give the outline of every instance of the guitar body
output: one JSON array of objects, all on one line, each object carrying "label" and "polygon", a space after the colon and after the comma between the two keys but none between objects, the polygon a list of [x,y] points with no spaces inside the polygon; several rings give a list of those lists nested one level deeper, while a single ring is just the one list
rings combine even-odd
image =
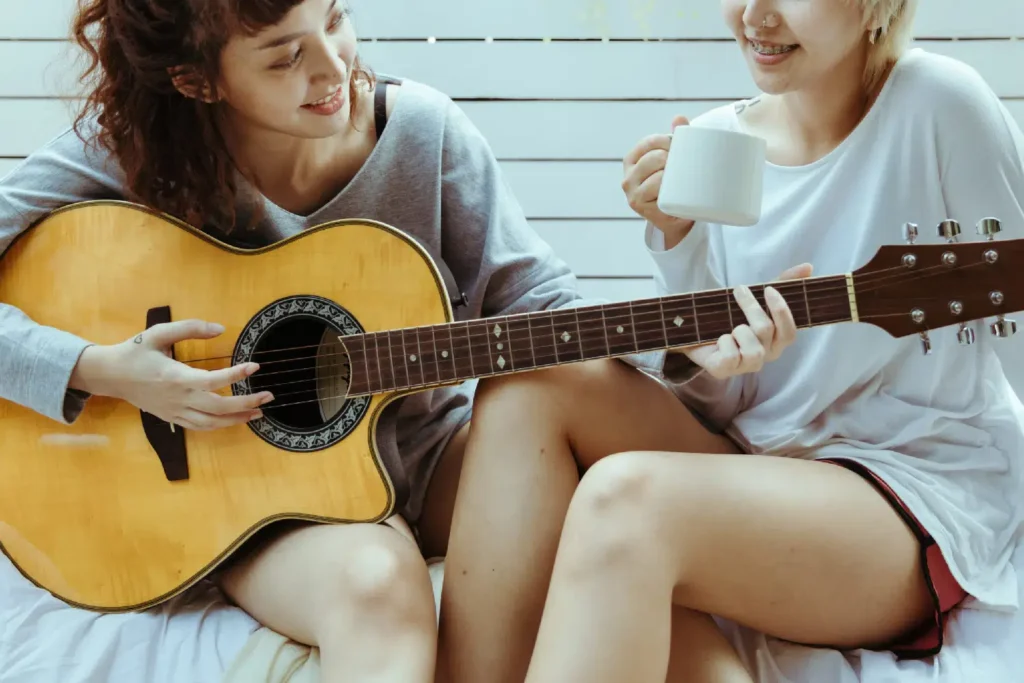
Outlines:
[{"label": "guitar body", "polygon": [[[374,443],[375,426],[382,410],[398,393],[348,399],[324,415],[317,400],[281,410],[280,419],[212,431],[174,430],[151,416],[147,427],[139,410],[124,401],[93,397],[75,424],[69,427],[0,399],[0,544],[17,567],[30,579],[67,603],[106,612],[146,608],[176,595],[210,573],[256,531],[274,521],[288,518],[327,522],[377,522],[393,513],[394,489]],[[266,358],[276,348],[329,343],[335,332],[374,331],[448,322],[453,316],[438,269],[424,250],[395,229],[370,221],[342,221],[317,227],[269,248],[248,251],[232,248],[165,216],[122,202],[89,202],[59,209],[21,236],[0,259],[0,300],[21,309],[34,320],[100,344],[120,343],[160,320],[200,319],[223,324],[227,331],[215,339],[178,344],[174,357],[204,369],[222,368],[244,360]],[[321,361],[319,367],[286,370],[316,378],[322,399],[338,396]],[[280,386],[271,405],[287,403],[288,387]]]}]

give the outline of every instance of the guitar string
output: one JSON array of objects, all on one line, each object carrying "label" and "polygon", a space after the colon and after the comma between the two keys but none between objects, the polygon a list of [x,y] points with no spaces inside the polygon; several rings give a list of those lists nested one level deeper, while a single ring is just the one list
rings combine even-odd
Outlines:
[{"label": "guitar string", "polygon": [[[663,306],[666,300],[696,309],[720,308],[725,298],[730,299],[730,307],[734,301],[728,288],[704,293],[670,295],[627,302],[615,302],[596,307],[535,312],[559,315],[580,311],[586,314],[604,313],[606,320],[610,315],[616,321],[619,317],[632,318],[635,314],[634,309],[644,307]],[[823,301],[837,294],[845,294],[848,288],[845,275],[823,277],[815,280],[808,279],[752,286],[751,290],[760,290],[763,298],[763,287],[772,286],[779,290],[795,288],[799,290],[794,296],[798,297],[807,289],[807,303]],[[860,276],[855,276],[855,294],[864,294],[877,289],[879,284],[897,280],[914,279],[934,270],[950,271],[950,266],[941,264],[914,271],[907,271],[905,266],[897,266]],[[418,334],[419,330],[438,329],[461,324],[488,327],[495,321],[499,322],[534,313],[492,317],[456,323],[444,323],[415,327],[405,328],[404,332],[410,335]],[[259,351],[253,354],[278,354],[290,351],[311,348],[320,348],[318,344]],[[402,334],[403,329],[361,333],[347,338],[390,336],[396,334]],[[188,364],[230,359],[234,356],[214,356],[212,357],[179,361]],[[323,358],[319,355],[260,362],[260,366],[306,359]],[[988,264],[982,261],[958,267],[962,269]],[[901,271],[894,275],[883,275],[893,271]],[[654,310],[643,314],[656,314]]]},{"label": "guitar string", "polygon": [[[627,318],[634,321],[632,326],[634,330],[643,325],[652,325],[664,329],[664,322],[668,316],[663,316],[661,310],[650,310],[637,313],[634,306],[633,312],[627,312],[623,307],[618,314],[608,315],[606,311],[602,321],[595,317],[580,321],[577,327],[583,334],[614,329],[614,322],[619,322],[621,318]],[[380,357],[380,344],[376,342],[386,334],[382,332],[369,335],[354,335],[345,339],[354,340],[362,337],[364,341],[373,337],[375,350],[373,355],[378,356],[378,361],[382,363],[385,359],[392,361],[399,358],[403,363],[406,357],[405,350],[414,345],[419,346],[425,343],[429,346],[436,345],[436,336],[427,342],[421,338],[417,338],[407,343],[403,338],[400,343],[403,349],[401,354],[394,353],[392,346],[396,346],[389,335],[387,341],[388,349],[385,349],[383,358]],[[283,363],[304,360],[321,359],[335,357],[350,357],[364,351],[353,345],[347,345],[346,351],[336,353],[305,356],[294,358],[263,362],[260,367]],[[847,287],[830,287],[832,294],[814,296],[813,300],[817,303],[830,299],[835,299],[834,303],[839,305],[844,318],[848,310]],[[469,325],[476,325],[477,338],[484,335],[490,336],[484,327],[489,327],[489,322],[485,325],[477,324],[485,321],[478,320],[461,323],[467,325],[468,335],[463,338],[467,340],[466,349],[479,351],[480,345],[475,343],[473,331],[468,329]],[[700,316],[697,321],[697,328],[703,322],[705,326],[710,327],[730,319],[728,313],[722,313],[717,316]],[[559,347],[559,344],[537,346],[533,337],[532,339],[532,329],[525,339],[519,339],[518,343],[534,341],[534,350],[546,350]],[[900,279],[916,279],[925,275],[925,271],[946,268],[945,266],[936,266],[922,271],[918,271],[913,274],[903,273]],[[270,372],[258,372],[259,376],[264,377],[279,374],[285,374],[307,370],[308,368]],[[879,288],[877,284],[875,286],[857,287],[857,293],[864,294]],[[833,311],[835,309],[825,309],[818,307],[815,312],[818,318]],[[645,307],[662,307],[656,299],[644,304]],[[565,315],[576,312],[573,308],[555,312]],[[345,364],[338,364],[331,366],[321,366],[321,370],[331,367],[341,367]],[[267,352],[282,353],[290,349],[282,349]],[[961,267],[966,268],[985,264],[979,263]],[[643,317],[648,317],[652,315],[656,318],[652,320],[644,320]],[[436,329],[445,329],[445,325],[433,327]],[[520,332],[525,330],[510,330],[510,332]],[[715,308],[721,308],[721,302],[719,302]],[[906,314],[903,312],[894,313],[894,315]],[[705,308],[712,307],[709,305],[701,305]],[[813,299],[808,292],[808,300]],[[501,320],[501,318],[494,318],[490,320]],[[702,339],[695,343],[703,343]],[[877,278],[873,283],[880,282]],[[517,340],[511,339],[510,343]],[[932,297],[933,300],[940,297]],[[370,352],[366,351],[368,357]],[[549,319],[549,323],[554,323]]]},{"label": "guitar string", "polygon": [[[386,374],[396,384],[395,388],[414,388],[436,386],[443,383],[440,378],[440,365],[439,354],[433,358],[429,357],[429,350],[422,358],[419,365],[409,368],[404,352],[400,358],[399,367],[405,365],[406,382],[399,382],[402,373],[394,371],[394,361],[399,357],[386,351],[384,360],[379,357],[379,348],[375,349],[376,361],[375,367],[371,368],[371,359],[368,352],[361,362],[366,369],[367,386],[369,387],[374,368],[380,378],[383,392],[384,379],[382,367],[385,359],[392,363],[392,370]],[[666,339],[664,321],[659,319],[642,321],[641,325],[651,326],[657,329],[642,330],[638,325],[634,325],[634,330],[641,333],[632,335],[636,340],[637,346]],[[515,371],[515,357],[510,346],[509,353],[511,361],[509,370],[500,369],[495,371],[493,365],[495,354],[489,343],[487,360],[491,368],[491,373],[480,373],[480,377],[490,374],[502,374]],[[340,367],[345,367],[349,363],[340,363],[314,368],[308,367],[269,373],[260,373],[261,378],[272,375],[323,370]],[[589,356],[581,346],[581,359],[586,358],[606,357],[616,355],[629,355],[643,351],[625,349],[620,353],[611,351],[610,345],[606,344],[606,348],[599,351],[597,356]],[[453,380],[457,380],[461,369],[465,371],[466,360],[470,360],[468,370],[470,375],[477,375],[471,358],[464,359],[452,358],[452,369],[455,373]],[[530,352],[535,361],[529,364],[531,368],[544,367],[536,365],[536,355],[538,350],[545,352],[550,349],[555,349],[559,347],[557,343],[550,345],[539,345],[531,343]],[[305,379],[269,385],[260,385],[258,391],[262,391],[314,381],[313,379]],[[906,311],[862,316],[862,320],[906,315]],[[679,348],[714,342],[710,337],[707,343],[698,337],[697,340],[670,345]],[[849,314],[849,303],[845,297],[838,310],[841,318],[846,318]],[[712,326],[716,323],[726,323],[728,319],[724,315],[715,319],[709,318],[703,318],[705,325]],[[428,372],[432,376],[433,371],[429,367],[432,361],[436,365],[439,376],[437,380],[427,380]],[[311,390],[305,390],[275,395],[275,401],[284,397],[308,393]],[[351,358],[354,364],[361,361],[350,353],[338,354],[326,354],[320,358],[335,356],[345,356]],[[479,347],[473,348],[471,338],[470,343],[466,348],[476,355],[479,351]],[[607,330],[607,326],[602,323],[598,326],[587,331]],[[417,373],[424,381],[420,383],[413,383],[412,378]],[[552,358],[557,366],[567,361],[558,361],[557,350]],[[823,312],[836,309],[824,309],[818,308],[816,312],[820,318]],[[819,323],[807,324],[811,327],[827,323],[827,320]],[[275,407],[282,407],[295,404],[283,404],[275,403]],[[357,353],[362,353],[360,349],[352,348]],[[600,322],[595,319],[587,321],[595,323]],[[649,333],[654,336],[649,337],[644,334]],[[448,360],[444,362],[447,370]],[[921,276],[920,271],[914,275]],[[358,394],[347,394],[351,397]],[[459,362],[464,365],[460,369]],[[657,346],[664,347],[664,343]],[[316,357],[306,357],[311,359]],[[415,368],[419,368],[418,373]]]}]

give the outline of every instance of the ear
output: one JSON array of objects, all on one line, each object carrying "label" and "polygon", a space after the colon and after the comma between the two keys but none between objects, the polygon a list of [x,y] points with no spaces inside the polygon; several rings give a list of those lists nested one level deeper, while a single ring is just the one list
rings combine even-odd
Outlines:
[{"label": "ear", "polygon": [[198,100],[208,104],[217,101],[209,84],[193,67],[180,66],[167,69],[175,89],[185,97]]}]

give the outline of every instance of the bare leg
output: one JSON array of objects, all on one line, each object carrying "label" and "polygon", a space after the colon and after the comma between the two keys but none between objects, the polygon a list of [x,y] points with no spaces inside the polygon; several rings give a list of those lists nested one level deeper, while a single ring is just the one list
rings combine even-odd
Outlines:
[{"label": "bare leg", "polygon": [[709,434],[680,402],[661,384],[618,361],[600,361],[482,381],[474,403],[474,416],[461,477],[447,561],[441,612],[441,641],[448,656],[452,683],[523,683],[539,624],[565,514],[577,485],[579,466],[587,467],[608,454],[630,449],[691,450],[725,453],[736,449],[726,438]]},{"label": "bare leg", "polygon": [[430,683],[433,679],[436,649],[436,623],[434,602],[426,566],[413,540],[388,525],[359,525],[309,525],[286,531],[249,556],[242,558],[226,572],[222,585],[231,598],[261,623],[295,641],[320,648],[322,682],[327,683]]},{"label": "bare leg", "polygon": [[672,602],[700,612],[722,616],[778,638],[843,648],[878,646],[901,635],[927,618],[933,605],[920,567],[918,541],[902,519],[868,482],[844,468],[822,463],[765,456],[632,453],[607,458],[591,469],[579,487],[568,514],[536,648],[527,679],[528,683],[559,683],[563,681],[662,683],[668,670]]}]

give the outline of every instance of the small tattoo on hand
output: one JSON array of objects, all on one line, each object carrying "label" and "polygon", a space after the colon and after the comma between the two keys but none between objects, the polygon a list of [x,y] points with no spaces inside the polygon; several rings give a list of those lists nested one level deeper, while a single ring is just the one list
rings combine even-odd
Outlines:
[{"label": "small tattoo on hand", "polygon": [[134,340],[135,345],[136,344],[141,344],[143,340],[143,338],[142,334],[139,334]]}]

